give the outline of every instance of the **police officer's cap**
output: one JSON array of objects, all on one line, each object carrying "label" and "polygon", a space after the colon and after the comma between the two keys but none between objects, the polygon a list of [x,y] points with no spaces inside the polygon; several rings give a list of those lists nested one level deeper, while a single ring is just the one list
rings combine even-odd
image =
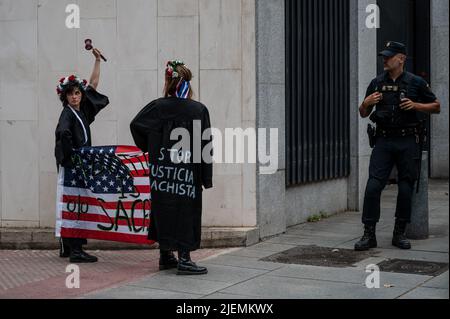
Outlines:
[{"label": "police officer's cap", "polygon": [[379,53],[379,56],[390,57],[391,57],[397,54],[402,54],[407,55],[406,46],[402,43],[392,41],[388,41],[385,48],[383,51]]}]

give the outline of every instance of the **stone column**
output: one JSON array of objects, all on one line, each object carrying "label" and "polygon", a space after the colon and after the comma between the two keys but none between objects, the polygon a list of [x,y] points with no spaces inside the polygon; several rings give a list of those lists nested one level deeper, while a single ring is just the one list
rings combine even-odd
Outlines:
[{"label": "stone column", "polygon": [[[272,236],[284,232],[286,228],[285,199],[285,80],[285,13],[283,0],[257,0],[256,5],[256,23],[257,29],[256,36],[257,102],[257,128],[266,128],[268,133],[271,128],[278,128],[279,147],[278,152],[278,171],[274,174],[262,174],[258,168],[257,177],[257,194],[258,222],[261,238]],[[267,141],[258,140],[259,145],[267,144],[266,150],[270,150]]]},{"label": "stone column", "polygon": [[415,188],[412,201],[412,212],[411,223],[408,225],[406,234],[408,238],[413,239],[420,240],[429,238],[429,217],[428,194],[428,152],[423,152],[422,157],[421,174],[419,182],[419,188],[418,193]]},{"label": "stone column", "polygon": [[431,178],[448,178],[449,174],[449,145],[448,141],[449,131],[449,81],[448,77],[449,71],[449,64],[448,60],[449,52],[449,1],[445,0],[431,0],[431,86],[433,91],[441,102],[441,114],[431,116],[431,130],[430,134],[431,142],[431,151],[430,155],[431,163]]},{"label": "stone column", "polygon": [[359,114],[359,106],[364,99],[366,91],[372,79],[376,77],[377,73],[377,28],[369,29],[366,25],[366,21],[368,14],[365,9],[374,2],[367,0],[359,0],[357,1],[351,1],[351,60],[353,63],[351,66],[351,79],[352,83],[351,92],[350,118],[351,126],[350,130],[351,142],[351,173],[349,178],[348,197],[348,208],[355,211],[362,210],[365,189],[368,177],[368,170],[371,152],[367,134],[367,129],[368,119],[362,119]]}]

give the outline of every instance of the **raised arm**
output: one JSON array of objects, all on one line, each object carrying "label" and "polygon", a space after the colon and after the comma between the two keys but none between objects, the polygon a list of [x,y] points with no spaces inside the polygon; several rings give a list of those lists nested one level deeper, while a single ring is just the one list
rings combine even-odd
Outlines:
[{"label": "raised arm", "polygon": [[94,68],[92,74],[90,78],[90,84],[96,91],[98,86],[100,78],[100,69],[101,57],[101,53],[98,49],[94,48],[92,51],[95,57],[95,61]]}]

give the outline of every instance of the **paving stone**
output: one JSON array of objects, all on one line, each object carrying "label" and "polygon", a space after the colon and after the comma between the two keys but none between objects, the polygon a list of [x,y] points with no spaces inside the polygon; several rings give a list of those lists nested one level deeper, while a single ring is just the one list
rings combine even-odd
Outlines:
[{"label": "paving stone", "polygon": [[185,276],[177,276],[174,272],[173,276],[168,276],[164,274],[161,275],[159,274],[142,279],[136,282],[129,285],[135,287],[147,288],[160,289],[177,292],[190,293],[203,294],[201,295],[209,294],[227,287],[231,285],[230,283],[216,281],[204,280],[200,280],[197,278],[193,278]]},{"label": "paving stone", "polygon": [[[366,272],[366,268],[361,268],[357,269],[353,268],[335,268],[301,265],[289,265],[280,269],[270,272],[270,276],[275,276],[296,278],[303,279],[312,279],[321,281],[325,281],[322,284],[326,287],[326,281],[348,283],[364,285],[367,278],[371,273]],[[433,277],[428,276],[404,274],[390,273],[380,272],[380,286],[389,285],[394,287],[411,288],[416,287],[421,284],[422,284]]]},{"label": "paving stone", "polygon": [[217,258],[213,258],[203,261],[204,264],[210,264],[230,266],[253,269],[268,270],[273,270],[281,267],[284,265],[270,262],[259,261],[259,259],[255,258],[236,256],[229,255],[227,256],[218,256]]},{"label": "paving stone", "polygon": [[214,293],[210,295],[204,296],[201,298],[199,299],[228,299],[232,300],[251,299],[265,299],[264,297],[252,296],[247,296],[238,294],[234,294],[222,293],[218,292],[220,293]]},{"label": "paving stone", "polygon": [[427,288],[425,287],[419,287],[404,295],[399,298],[402,299],[449,299],[449,290],[447,289]]},{"label": "paving stone", "polygon": [[443,274],[428,281],[422,285],[422,287],[431,288],[449,289],[449,273],[448,271]]},{"label": "paving stone", "polygon": [[[223,282],[233,284],[240,282],[265,274],[269,272],[269,270],[252,269],[239,267],[228,266],[211,264],[207,264],[208,272],[207,274],[199,276],[195,276],[195,279],[202,280]],[[156,276],[164,276],[173,277],[177,270],[170,270],[161,272]],[[201,261],[200,265],[204,264]]]},{"label": "paving stone", "polygon": [[224,293],[239,294],[262,297],[270,299],[325,299],[329,298],[338,299],[390,299],[398,297],[407,291],[407,288],[403,288],[395,287],[391,288],[369,289],[361,284],[357,284],[337,282],[326,281],[273,276],[263,276],[219,291]]},{"label": "paving stone", "polygon": [[121,287],[115,288],[104,291],[87,295],[82,299],[197,299],[203,296],[201,295],[190,293],[183,293],[159,289],[155,289],[145,288],[133,286],[123,286]]}]

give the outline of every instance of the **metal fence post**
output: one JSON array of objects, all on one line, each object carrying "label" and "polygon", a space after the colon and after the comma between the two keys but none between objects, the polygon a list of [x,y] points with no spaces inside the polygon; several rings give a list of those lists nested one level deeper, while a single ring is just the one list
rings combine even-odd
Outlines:
[{"label": "metal fence post", "polygon": [[412,202],[412,208],[411,223],[407,227],[406,236],[410,239],[420,240],[429,238],[429,216],[428,193],[428,180],[429,176],[428,171],[428,152],[424,151],[422,154],[422,164],[419,190],[418,194],[414,188],[414,192]]}]

